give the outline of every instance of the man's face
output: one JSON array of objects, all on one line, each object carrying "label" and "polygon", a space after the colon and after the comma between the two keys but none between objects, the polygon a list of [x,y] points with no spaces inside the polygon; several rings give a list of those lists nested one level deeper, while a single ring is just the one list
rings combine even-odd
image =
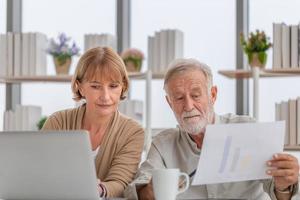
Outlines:
[{"label": "man's face", "polygon": [[217,91],[216,87],[212,87],[208,93],[207,81],[205,75],[201,71],[197,70],[192,70],[194,71],[184,72],[176,74],[168,81],[166,89],[168,94],[167,100],[171,108],[172,109],[179,124],[183,130],[193,135],[196,135],[204,131],[207,124],[212,122],[213,114],[213,105],[215,101],[216,97]]}]

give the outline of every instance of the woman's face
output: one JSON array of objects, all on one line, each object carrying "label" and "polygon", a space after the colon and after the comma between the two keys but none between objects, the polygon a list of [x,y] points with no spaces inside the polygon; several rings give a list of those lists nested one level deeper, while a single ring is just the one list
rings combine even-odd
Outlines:
[{"label": "woman's face", "polygon": [[87,80],[80,84],[80,89],[81,95],[85,98],[86,102],[87,112],[92,112],[96,114],[96,115],[100,117],[104,117],[112,115],[118,108],[122,91],[122,84],[118,81],[110,80],[106,78],[102,78],[101,80]]}]

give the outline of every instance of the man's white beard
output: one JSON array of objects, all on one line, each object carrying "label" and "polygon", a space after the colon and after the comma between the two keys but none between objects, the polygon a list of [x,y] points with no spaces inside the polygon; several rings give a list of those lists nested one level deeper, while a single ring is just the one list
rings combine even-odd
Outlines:
[{"label": "man's white beard", "polygon": [[[207,111],[202,113],[199,111],[195,109],[189,112],[184,112],[183,111],[182,116],[178,116],[174,113],[177,120],[182,130],[192,135],[197,135],[200,133],[204,132],[206,127],[211,121],[214,113],[213,108],[213,107],[210,103],[207,110]],[[195,122],[189,122],[183,118],[191,116],[196,116],[194,115],[198,115],[201,116],[197,118],[200,118]]]}]

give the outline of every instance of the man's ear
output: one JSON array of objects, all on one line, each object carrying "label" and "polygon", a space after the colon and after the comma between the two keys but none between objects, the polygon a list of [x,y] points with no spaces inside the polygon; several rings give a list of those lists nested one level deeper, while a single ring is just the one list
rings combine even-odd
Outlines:
[{"label": "man's ear", "polygon": [[211,98],[210,96],[212,104],[214,104],[217,98],[217,94],[218,90],[217,91],[217,86],[212,86],[211,89]]}]

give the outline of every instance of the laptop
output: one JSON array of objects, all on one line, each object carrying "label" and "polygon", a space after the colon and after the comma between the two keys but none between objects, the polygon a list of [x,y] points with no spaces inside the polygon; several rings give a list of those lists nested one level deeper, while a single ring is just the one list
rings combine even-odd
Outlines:
[{"label": "laptop", "polygon": [[99,199],[99,194],[97,190],[97,181],[94,162],[92,155],[91,147],[88,133],[85,131],[48,131],[40,132],[28,131],[22,132],[0,132],[0,199],[29,199],[33,200],[50,199],[94,200]]}]

